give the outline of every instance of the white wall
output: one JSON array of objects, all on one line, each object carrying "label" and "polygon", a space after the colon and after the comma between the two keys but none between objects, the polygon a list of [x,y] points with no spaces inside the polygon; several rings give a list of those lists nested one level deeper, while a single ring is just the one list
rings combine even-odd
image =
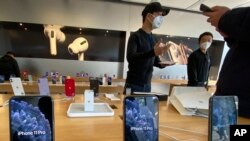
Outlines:
[{"label": "white wall", "polygon": [[0,20],[5,21],[30,22],[28,23],[40,23],[55,24],[71,26],[82,27],[98,28],[105,29],[123,30],[124,31],[128,29],[129,15],[128,16],[129,6],[106,2],[91,0],[20,0],[0,0],[0,7],[1,10],[0,15]]},{"label": "white wall", "polygon": [[[120,30],[127,32],[127,39],[131,31],[135,31],[142,26],[141,11],[143,10],[143,6],[139,6],[91,0],[18,0],[0,0],[0,21],[8,21],[21,22],[36,23],[57,24],[69,26],[84,27],[103,29]],[[74,75],[76,71],[85,70],[93,72],[93,74],[98,74],[109,73],[114,74],[117,76],[126,76],[127,66],[126,58],[124,63],[100,62],[84,62],[64,60],[46,59],[42,59],[18,58],[18,62],[20,65],[21,69],[29,67],[29,69],[44,72],[44,70],[57,70],[63,73],[69,73],[69,75]],[[198,37],[203,31],[209,31],[213,33],[215,39],[222,40],[222,37],[206,22],[206,18],[202,15],[198,14],[180,12],[176,11],[171,11],[169,15],[165,18],[164,23],[161,28],[154,31],[154,33],[163,34],[182,36]],[[154,75],[158,75],[170,71],[183,73],[186,72],[184,67],[173,70],[170,70],[174,68],[169,67],[162,70],[155,69]]]}]

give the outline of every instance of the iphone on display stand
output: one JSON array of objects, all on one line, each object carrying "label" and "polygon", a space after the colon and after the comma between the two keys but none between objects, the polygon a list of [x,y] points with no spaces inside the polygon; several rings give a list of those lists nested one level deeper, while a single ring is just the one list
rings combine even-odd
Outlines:
[{"label": "iphone on display stand", "polygon": [[46,78],[39,78],[38,80],[38,84],[40,95],[50,95],[49,84],[48,83],[48,79]]},{"label": "iphone on display stand", "polygon": [[51,78],[52,84],[56,84],[57,79],[55,75],[53,76],[51,76]]},{"label": "iphone on display stand", "polygon": [[10,81],[14,94],[15,95],[25,95],[24,89],[22,83],[21,78],[17,77],[13,77],[9,79],[11,80]]},{"label": "iphone on display stand", "polygon": [[54,141],[54,126],[53,103],[51,97],[47,96],[15,96],[10,99],[9,104],[9,111],[10,137],[10,141],[26,141],[30,140],[50,141]]},{"label": "iphone on display stand", "polygon": [[154,141],[158,141],[159,131],[159,102],[157,97],[153,95],[131,95],[124,98],[123,107],[123,112],[124,118],[123,116],[124,132],[124,141],[148,141],[146,140]]},{"label": "iphone on display stand", "polygon": [[70,79],[65,79],[65,95],[69,97],[74,97],[75,95],[75,83],[74,79],[68,78]]},{"label": "iphone on display stand", "polygon": [[5,76],[4,75],[0,75],[0,83],[4,83],[5,79]]},{"label": "iphone on display stand", "polygon": [[209,100],[209,130],[208,141],[221,140],[226,141],[230,141],[230,125],[235,125],[237,124],[238,108],[238,100],[237,96],[211,96]]},{"label": "iphone on display stand", "polygon": [[62,82],[60,83],[65,84],[65,82],[66,76],[61,76],[62,78]]},{"label": "iphone on display stand", "polygon": [[90,89],[93,90],[95,98],[96,96],[97,98],[99,91],[99,82],[97,78],[90,78],[92,77],[89,78],[90,84]]}]

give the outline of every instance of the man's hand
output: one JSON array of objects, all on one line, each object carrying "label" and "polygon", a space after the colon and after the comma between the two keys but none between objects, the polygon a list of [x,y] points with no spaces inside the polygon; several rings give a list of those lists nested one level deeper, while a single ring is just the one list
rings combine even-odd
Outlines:
[{"label": "man's hand", "polygon": [[167,52],[170,48],[172,44],[171,42],[167,42],[164,47],[164,51],[163,52],[164,54],[167,53]]},{"label": "man's hand", "polygon": [[160,39],[156,44],[154,47],[155,54],[156,56],[163,55],[166,53],[167,53],[167,52],[171,46],[171,43],[167,43],[167,44],[162,43],[162,39]]},{"label": "man's hand", "polygon": [[208,17],[207,22],[211,23],[211,25],[215,27],[218,32],[224,37],[227,37],[227,35],[221,31],[219,30],[218,25],[220,18],[227,12],[231,10],[227,7],[221,6],[214,6],[216,7],[212,7],[213,12],[203,12],[204,15]]},{"label": "man's hand", "polygon": [[162,43],[162,39],[161,39],[155,44],[154,49],[155,56],[161,55],[164,53],[165,47],[164,49],[165,45],[166,44]]}]

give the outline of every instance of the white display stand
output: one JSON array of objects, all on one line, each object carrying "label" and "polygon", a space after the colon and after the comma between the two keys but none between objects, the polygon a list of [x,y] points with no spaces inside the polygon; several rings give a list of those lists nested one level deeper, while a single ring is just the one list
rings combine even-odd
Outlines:
[{"label": "white display stand", "polygon": [[209,99],[212,95],[204,88],[206,87],[195,87],[179,86],[175,86],[172,90],[171,95],[169,99],[170,102],[176,109],[181,115],[186,115],[193,116],[191,115],[202,116],[207,117],[209,110]]},{"label": "white display stand", "polygon": [[106,103],[94,103],[94,111],[85,111],[84,103],[71,103],[68,109],[67,114],[68,117],[92,117],[109,116],[114,116],[114,112],[112,108]]}]

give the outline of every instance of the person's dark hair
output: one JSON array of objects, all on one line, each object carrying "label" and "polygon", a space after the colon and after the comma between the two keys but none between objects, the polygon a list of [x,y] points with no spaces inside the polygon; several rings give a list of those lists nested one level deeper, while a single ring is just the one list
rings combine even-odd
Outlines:
[{"label": "person's dark hair", "polygon": [[142,22],[143,24],[146,18],[146,15],[142,15]]},{"label": "person's dark hair", "polygon": [[5,53],[8,55],[16,55],[11,51],[9,51]]},{"label": "person's dark hair", "polygon": [[213,39],[213,34],[210,32],[205,32],[200,35],[198,40],[200,44],[200,41],[202,37],[207,35],[212,37]]}]

